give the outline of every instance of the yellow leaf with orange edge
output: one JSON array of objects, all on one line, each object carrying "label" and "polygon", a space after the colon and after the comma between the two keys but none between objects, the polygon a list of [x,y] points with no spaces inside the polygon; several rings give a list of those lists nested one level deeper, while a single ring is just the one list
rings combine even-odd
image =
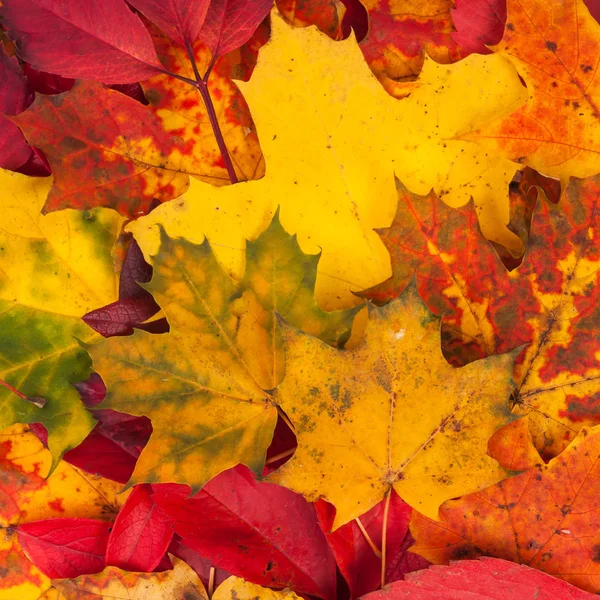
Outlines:
[{"label": "yellow leaf with orange edge", "polygon": [[[60,462],[48,479],[41,477],[49,470],[52,460],[50,452],[46,450],[36,436],[23,426],[19,425],[0,431],[0,527],[5,528],[32,521],[65,517],[80,517],[113,520],[128,494],[120,494],[121,485],[98,476],[86,473],[64,461]],[[40,571],[25,557],[20,548],[15,531],[0,536],[0,600],[37,600],[42,592],[50,586],[50,579]]]},{"label": "yellow leaf with orange edge", "polygon": [[239,84],[250,106],[266,160],[267,172],[263,180],[217,189],[195,181],[182,200],[164,205],[130,226],[147,257],[156,253],[159,239],[156,224],[160,223],[169,235],[200,243],[207,236],[225,268],[239,276],[245,239],[253,239],[266,228],[277,205],[281,206],[281,222],[288,232],[297,234],[302,250],[308,253],[323,251],[316,293],[322,307],[331,310],[357,303],[352,291],[369,287],[390,275],[388,254],[373,229],[391,224],[396,204],[395,172],[406,186],[421,194],[433,187],[450,206],[462,206],[473,196],[481,214],[482,226],[489,238],[522,248],[520,240],[506,229],[509,218],[508,184],[519,166],[455,137],[511,112],[525,100],[525,91],[511,65],[499,56],[472,56],[455,65],[443,66],[427,60],[417,90],[410,97],[399,102],[385,93],[368,68],[354,39],[335,42],[314,28],[294,29],[273,11],[271,40],[262,50],[250,83]]},{"label": "yellow leaf with orange edge", "polygon": [[49,433],[49,446],[56,461],[67,450],[79,444],[93,427],[93,420],[81,402],[79,395],[71,384],[88,379],[90,372],[90,359],[77,340],[91,341],[100,337],[82,322],[81,317],[91,310],[116,300],[118,280],[110,253],[123,221],[114,211],[103,209],[83,212],[68,210],[41,216],[41,210],[52,183],[52,178],[33,178],[0,169],[0,213],[2,217],[0,234],[0,378],[27,396],[44,398],[47,402],[42,409],[26,401],[4,387],[0,387],[0,429],[16,423],[43,422]]}]

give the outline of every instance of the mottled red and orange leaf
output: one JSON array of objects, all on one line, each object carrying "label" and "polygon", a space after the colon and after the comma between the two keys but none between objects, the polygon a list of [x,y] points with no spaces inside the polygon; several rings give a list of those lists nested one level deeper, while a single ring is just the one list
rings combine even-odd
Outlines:
[{"label": "mottled red and orange leaf", "polygon": [[417,544],[411,549],[436,564],[447,564],[450,560],[470,558],[486,555],[528,565],[565,580],[588,591],[598,593],[600,589],[600,505],[598,501],[597,482],[600,471],[600,427],[584,428],[565,451],[546,465],[541,461],[523,473],[503,481],[480,492],[446,502],[440,509],[440,523],[413,512],[411,529]]},{"label": "mottled red and orange leaf", "polygon": [[179,196],[187,189],[188,179],[182,157],[185,152],[185,142],[165,130],[149,108],[122,94],[96,83],[80,82],[70,91],[54,96],[38,96],[30,108],[13,119],[21,128],[30,143],[42,149],[48,158],[54,173],[54,183],[44,207],[44,212],[70,208],[85,209],[98,206],[114,208],[125,216],[136,217],[147,212],[153,198],[165,201]]},{"label": "mottled red and orange leaf", "polygon": [[333,39],[341,39],[343,35],[342,28],[342,24],[346,10],[344,3],[340,0],[277,0],[276,5],[280,13],[288,23],[295,27],[303,27],[315,25],[323,32]]}]

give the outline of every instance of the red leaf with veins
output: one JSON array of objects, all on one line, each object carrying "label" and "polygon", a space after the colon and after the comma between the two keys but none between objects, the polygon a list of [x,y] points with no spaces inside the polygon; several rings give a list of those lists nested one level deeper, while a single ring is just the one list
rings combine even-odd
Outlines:
[{"label": "red leaf with veins", "polygon": [[[330,533],[335,517],[335,507],[324,500],[319,500],[315,506],[320,525],[326,536],[340,570],[348,584],[353,599],[378,589],[381,584],[381,557],[376,555],[355,519]],[[409,523],[412,510],[393,490],[389,507],[387,526],[386,561],[386,582],[390,583],[404,578],[405,574],[419,569],[426,568],[430,563],[420,556],[407,551],[414,542],[409,530]],[[377,549],[381,552],[382,542],[384,500],[360,517],[361,523]]]},{"label": "red leaf with veins", "polygon": [[151,572],[160,564],[168,548],[173,536],[173,530],[169,524],[166,516],[154,501],[151,485],[143,484],[135,487],[132,493],[119,513],[109,537],[106,555],[106,564],[132,571]]},{"label": "red leaf with veins", "polygon": [[405,581],[400,581],[386,587],[382,590],[365,596],[363,600],[399,600],[403,599],[418,600],[502,600],[510,599],[527,600],[591,600],[598,597],[576,587],[530,567],[494,558],[483,558],[478,560],[458,561],[448,566],[435,566],[428,569],[409,574]]},{"label": "red leaf with veins", "polygon": [[473,53],[488,54],[492,52],[485,46],[499,43],[503,35],[507,12],[506,0],[455,0],[456,8],[451,11],[452,18],[456,31],[451,37],[460,46],[463,56]]},{"label": "red leaf with veins", "polygon": [[0,168],[17,170],[28,162],[33,154],[33,149],[27,142],[18,127],[3,115],[17,115],[27,108],[33,99],[28,89],[27,80],[22,73],[16,58],[10,58],[5,52],[1,43],[0,46]]},{"label": "red leaf with veins", "polygon": [[161,507],[182,539],[184,545],[196,551],[216,566],[261,585],[275,587],[289,587],[295,591],[331,600],[335,599],[336,576],[335,562],[324,535],[319,528],[314,507],[297,494],[277,485],[255,481],[248,468],[239,466],[219,474],[193,497],[189,498],[189,486],[173,484],[153,485],[155,502]]},{"label": "red leaf with veins", "polygon": [[132,83],[145,79],[162,71],[162,67],[157,56],[149,34],[139,18],[131,11],[123,0],[4,0],[0,9],[0,16],[11,38],[16,42],[19,56],[31,64],[34,68],[72,78],[80,78],[108,83]]},{"label": "red leaf with veins", "polygon": [[273,4],[273,0],[212,0],[203,26],[200,32],[200,38],[210,48],[214,59],[240,47],[249,40],[259,25],[268,14]]},{"label": "red leaf with veins", "polygon": [[211,0],[127,0],[133,6],[158,27],[173,40],[183,45],[192,44],[196,40],[204,22]]},{"label": "red leaf with veins", "polygon": [[105,567],[105,555],[110,529],[110,523],[93,519],[72,518],[42,520],[20,525],[16,528],[20,545],[30,560],[50,578],[74,578],[80,575],[101,572]]}]

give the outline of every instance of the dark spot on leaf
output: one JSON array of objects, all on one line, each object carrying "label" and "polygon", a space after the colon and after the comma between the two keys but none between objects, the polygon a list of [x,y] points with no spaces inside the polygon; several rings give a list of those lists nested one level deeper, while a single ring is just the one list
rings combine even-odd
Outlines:
[{"label": "dark spot on leaf", "polygon": [[555,42],[551,41],[547,41],[546,44],[545,43],[547,49],[553,52],[556,52],[557,48],[557,44]]},{"label": "dark spot on leaf", "polygon": [[506,24],[506,28],[511,31],[514,31],[515,29],[514,24],[509,22],[509,23]]}]

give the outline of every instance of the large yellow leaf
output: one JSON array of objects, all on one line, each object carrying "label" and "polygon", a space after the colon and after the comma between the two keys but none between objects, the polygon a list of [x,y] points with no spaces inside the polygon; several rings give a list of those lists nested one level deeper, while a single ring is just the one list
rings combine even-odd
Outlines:
[{"label": "large yellow leaf", "polygon": [[465,489],[477,490],[501,479],[505,471],[486,454],[488,440],[495,430],[512,419],[507,401],[513,386],[511,375],[514,353],[489,357],[460,368],[453,368],[443,358],[440,347],[440,318],[427,311],[413,284],[398,299],[379,309],[371,308],[363,345],[352,351],[334,350],[313,337],[285,326],[286,375],[273,397],[295,423],[298,447],[292,459],[272,475],[271,479],[313,500],[323,497],[336,506],[335,528],[362,514],[381,500],[391,487],[412,507],[435,519],[441,501],[458,496]]},{"label": "large yellow leaf", "polygon": [[77,340],[91,341],[98,336],[80,320],[88,311],[116,300],[117,283],[110,252],[119,232],[122,220],[115,212],[105,209],[83,212],[68,210],[41,216],[41,210],[52,179],[32,178],[0,169],[0,212],[2,219],[0,230],[0,377],[26,395],[46,398],[47,404],[41,409],[4,388],[0,388],[0,429],[15,423],[43,422],[49,433],[49,446],[55,458],[84,439],[94,424],[80,400],[79,395],[71,384],[89,378],[90,359]]},{"label": "large yellow leaf", "polygon": [[493,124],[467,136],[508,157],[526,164],[548,175],[560,178],[563,184],[567,183],[569,176],[586,177],[600,172],[600,106],[598,99],[600,92],[600,77],[598,73],[598,56],[600,52],[600,26],[590,14],[583,0],[507,0],[508,15],[503,40],[492,49],[499,56],[505,57],[513,63],[527,84],[529,99],[527,103],[499,123]]},{"label": "large yellow leaf", "polygon": [[156,253],[159,237],[152,225],[160,222],[170,236],[182,236],[199,244],[207,235],[221,262],[230,272],[240,274],[245,239],[254,238],[266,227],[277,205],[281,206],[281,221],[286,230],[296,234],[304,252],[323,251],[317,288],[318,301],[329,310],[356,303],[351,291],[369,287],[390,275],[388,254],[373,229],[390,225],[396,204],[394,172],[414,192],[424,194],[432,188],[451,206],[464,205],[473,195],[481,213],[483,229],[489,237],[516,247],[521,244],[504,226],[509,221],[508,184],[519,166],[479,148],[475,143],[456,140],[457,136],[473,131],[491,120],[508,114],[525,101],[526,93],[513,67],[500,56],[472,56],[457,64],[445,66],[427,60],[416,91],[408,98],[399,102],[386,94],[370,71],[354,39],[334,42],[315,28],[293,29],[275,11],[272,15],[272,37],[259,56],[258,64],[249,83],[239,84],[250,107],[266,161],[266,175],[262,180],[219,189],[195,181],[181,202],[166,204],[131,226],[147,256]]},{"label": "large yellow leaf", "polygon": [[270,228],[255,242],[248,245],[248,264],[243,278],[235,281],[221,268],[207,242],[199,246],[183,240],[172,240],[163,231],[160,253],[154,257],[154,277],[148,287],[167,316],[171,329],[167,335],[152,335],[140,330],[130,337],[110,339],[90,349],[96,369],[107,383],[108,393],[103,406],[136,415],[146,414],[152,419],[153,433],[138,461],[131,482],[156,481],[186,483],[197,489],[218,473],[239,463],[245,463],[260,475],[277,417],[277,409],[268,391],[276,387],[283,377],[283,349],[274,311],[331,343],[348,339],[355,310],[327,313],[320,310],[313,299],[318,257],[303,255],[293,237],[286,233],[276,218]]}]

